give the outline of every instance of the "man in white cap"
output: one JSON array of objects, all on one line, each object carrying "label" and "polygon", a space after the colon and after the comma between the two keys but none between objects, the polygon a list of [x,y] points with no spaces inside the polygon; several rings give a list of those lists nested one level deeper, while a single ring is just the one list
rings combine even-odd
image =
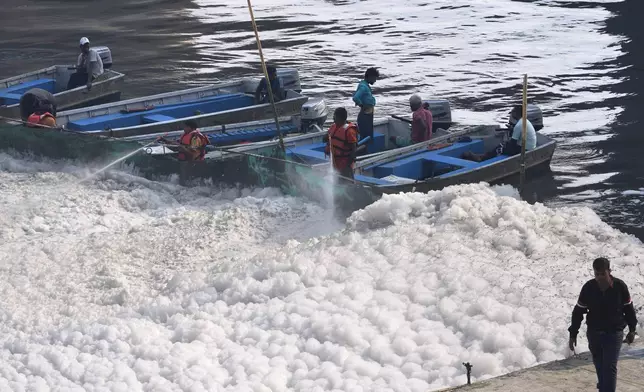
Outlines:
[{"label": "man in white cap", "polygon": [[72,74],[68,83],[67,89],[72,89],[79,86],[86,85],[88,90],[90,90],[92,86],[92,81],[102,74],[104,71],[102,59],[96,50],[90,48],[90,43],[88,37],[82,37],[80,40],[80,48],[81,52],[78,57],[76,69],[76,73]]}]

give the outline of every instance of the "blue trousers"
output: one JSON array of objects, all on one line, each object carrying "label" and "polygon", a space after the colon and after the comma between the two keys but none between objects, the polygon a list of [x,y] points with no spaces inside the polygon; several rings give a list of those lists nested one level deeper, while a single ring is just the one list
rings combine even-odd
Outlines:
[{"label": "blue trousers", "polygon": [[624,336],[623,331],[611,331],[609,332],[592,330],[588,329],[587,336],[590,350],[596,371],[598,382],[597,387],[600,392],[616,392],[617,364],[619,355]]}]

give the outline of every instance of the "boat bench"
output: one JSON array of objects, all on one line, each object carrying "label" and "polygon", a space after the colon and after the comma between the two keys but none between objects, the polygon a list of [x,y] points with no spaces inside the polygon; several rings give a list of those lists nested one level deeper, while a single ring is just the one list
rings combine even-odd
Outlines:
[{"label": "boat bench", "polygon": [[[474,162],[476,168],[486,166],[493,163],[510,158],[506,155],[501,155],[489,159],[482,162]],[[438,176],[438,178],[445,178],[461,174],[472,169],[472,167],[464,167]]]},{"label": "boat bench", "polygon": [[108,128],[117,129],[115,128],[134,127],[148,123],[152,120],[163,118],[167,122],[170,118],[179,119],[196,116],[197,110],[203,114],[211,114],[219,112],[251,106],[254,104],[253,98],[244,94],[226,94],[213,97],[209,97],[204,100],[199,100],[183,103],[165,105],[161,107],[142,112],[126,113],[128,114],[117,113],[76,120],[68,123],[66,128],[76,131],[85,131],[100,130]]},{"label": "boat bench", "polygon": [[392,174],[403,177],[415,179],[422,179],[429,176],[428,172],[433,169],[439,169],[448,166],[455,166],[466,169],[471,169],[480,165],[480,163],[445,155],[445,153],[452,153],[456,155],[462,154],[462,152],[482,149],[483,144],[483,140],[472,140],[474,141],[463,143],[455,143],[451,146],[443,149],[418,153],[413,153],[405,158],[383,164],[372,166],[374,175],[376,177],[382,178]]},{"label": "boat bench", "polygon": [[22,95],[20,94],[10,93],[6,93],[0,92],[0,105],[12,105],[19,104]]},{"label": "boat bench", "polygon": [[470,142],[455,142],[450,146],[436,150],[432,150],[439,155],[460,158],[464,152],[470,151],[477,154],[484,154],[484,143],[482,139],[474,139]]},{"label": "boat bench", "polygon": [[289,148],[286,152],[287,157],[291,157],[295,154],[306,162],[311,164],[328,162],[329,158],[325,156],[324,150],[325,150],[326,143],[321,142],[319,143],[314,143],[301,146],[297,147]]},{"label": "boat bench", "polygon": [[354,174],[354,179],[363,183],[366,183],[374,185],[382,185],[387,186],[396,185],[395,183],[385,180],[382,179],[364,175]]},{"label": "boat bench", "polygon": [[0,90],[0,104],[7,105],[12,105],[19,104],[22,96],[26,91],[32,88],[40,88],[51,93],[55,92],[55,79],[37,79],[39,80],[30,81],[22,83],[6,88]]},{"label": "boat bench", "polygon": [[[254,142],[255,141],[260,141],[257,139],[268,139],[277,136],[277,131],[275,126],[267,126],[261,128],[236,130],[226,133],[206,134],[211,145],[225,145],[234,144],[246,141]],[[280,128],[282,134],[286,134],[291,133],[297,130],[296,125],[281,125]]]},{"label": "boat bench", "polygon": [[160,122],[176,120],[176,118],[174,117],[164,115],[160,114],[152,114],[150,115],[146,115],[142,117],[142,122],[145,124]]},{"label": "boat bench", "polygon": [[55,91],[55,79],[36,79],[38,80],[29,81],[11,86],[0,90],[0,100],[3,100],[5,105],[19,104],[20,99],[23,94],[30,89],[35,88],[39,88],[47,91],[53,94]]}]

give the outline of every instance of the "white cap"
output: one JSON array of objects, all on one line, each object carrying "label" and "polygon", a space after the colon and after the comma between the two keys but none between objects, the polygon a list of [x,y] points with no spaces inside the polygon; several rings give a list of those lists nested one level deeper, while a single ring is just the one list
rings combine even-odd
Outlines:
[{"label": "white cap", "polygon": [[80,45],[82,46],[86,44],[89,44],[89,39],[86,37],[82,37],[80,40]]}]

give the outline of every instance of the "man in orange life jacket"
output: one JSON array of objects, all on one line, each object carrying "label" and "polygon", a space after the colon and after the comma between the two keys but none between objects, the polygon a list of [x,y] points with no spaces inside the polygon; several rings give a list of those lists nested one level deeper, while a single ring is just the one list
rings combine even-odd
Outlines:
[{"label": "man in orange life jacket", "polygon": [[209,142],[208,138],[199,132],[197,124],[195,120],[188,120],[184,122],[184,132],[181,136],[178,142],[170,141],[162,137],[158,139],[168,144],[179,146],[175,148],[170,147],[171,149],[179,152],[178,157],[177,158],[181,161],[203,161],[205,156],[206,146]]},{"label": "man in orange life jacket", "polygon": [[332,151],[333,163],[333,167],[341,176],[353,179],[354,177],[353,171],[357,147],[357,129],[355,125],[351,123],[347,123],[347,112],[345,108],[341,107],[335,110],[334,115],[334,123],[330,128],[327,136],[324,138],[327,143],[325,150],[325,154],[329,155]]}]

